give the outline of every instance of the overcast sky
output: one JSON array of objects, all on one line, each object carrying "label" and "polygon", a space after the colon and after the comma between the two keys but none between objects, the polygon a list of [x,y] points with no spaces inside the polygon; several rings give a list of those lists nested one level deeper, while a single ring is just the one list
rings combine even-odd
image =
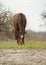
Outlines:
[{"label": "overcast sky", "polygon": [[42,11],[46,9],[46,0],[0,0],[0,3],[1,1],[4,6],[5,4],[6,9],[10,9],[12,12],[16,14],[16,13],[21,12],[25,14],[27,19],[27,25],[26,29],[32,29],[32,30],[37,32],[38,31],[45,31],[46,29],[46,27],[40,28],[39,25],[44,23],[42,21],[40,14],[41,16]]}]

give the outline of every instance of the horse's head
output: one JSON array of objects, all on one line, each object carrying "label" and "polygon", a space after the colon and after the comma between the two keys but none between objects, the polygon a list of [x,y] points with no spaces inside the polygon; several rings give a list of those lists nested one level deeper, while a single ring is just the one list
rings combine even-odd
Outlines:
[{"label": "horse's head", "polygon": [[18,36],[17,43],[20,44],[24,44],[24,40],[25,34],[26,32],[23,34],[20,33]]},{"label": "horse's head", "polygon": [[17,43],[19,44],[23,44],[24,42],[24,35],[23,34],[19,34],[18,36]]}]

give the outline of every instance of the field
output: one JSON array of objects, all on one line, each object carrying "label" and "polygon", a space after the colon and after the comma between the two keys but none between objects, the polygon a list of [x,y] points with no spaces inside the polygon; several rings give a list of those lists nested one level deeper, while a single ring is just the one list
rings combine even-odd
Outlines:
[{"label": "field", "polygon": [[26,43],[22,45],[18,45],[15,41],[0,41],[0,65],[46,65],[46,42],[40,42],[36,41],[38,42],[34,41],[24,42]]},{"label": "field", "polygon": [[22,45],[18,45],[15,41],[10,42],[12,41],[0,41],[0,49],[46,49],[46,42],[33,41],[26,42],[26,43]]}]

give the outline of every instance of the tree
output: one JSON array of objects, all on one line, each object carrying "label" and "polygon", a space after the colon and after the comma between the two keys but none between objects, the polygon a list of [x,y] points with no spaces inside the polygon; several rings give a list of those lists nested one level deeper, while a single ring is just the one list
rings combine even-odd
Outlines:
[{"label": "tree", "polygon": [[45,20],[46,16],[46,11],[45,9],[42,13],[42,16]]},{"label": "tree", "polygon": [[12,15],[11,11],[7,10],[6,11],[0,3],[1,7],[0,5],[0,32],[3,31],[5,31],[8,37],[9,36],[10,36],[14,29],[13,28],[13,18],[12,20],[13,13]]},{"label": "tree", "polygon": [[44,25],[46,25],[46,10],[44,10],[41,15],[43,22],[44,20]]}]

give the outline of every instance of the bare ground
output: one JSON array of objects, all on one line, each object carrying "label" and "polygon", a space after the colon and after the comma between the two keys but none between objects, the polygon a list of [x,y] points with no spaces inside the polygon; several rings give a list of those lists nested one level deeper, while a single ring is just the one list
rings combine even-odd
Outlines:
[{"label": "bare ground", "polygon": [[46,65],[46,50],[44,49],[40,49],[42,50],[38,49],[40,50],[30,49],[0,49],[0,65]]}]

